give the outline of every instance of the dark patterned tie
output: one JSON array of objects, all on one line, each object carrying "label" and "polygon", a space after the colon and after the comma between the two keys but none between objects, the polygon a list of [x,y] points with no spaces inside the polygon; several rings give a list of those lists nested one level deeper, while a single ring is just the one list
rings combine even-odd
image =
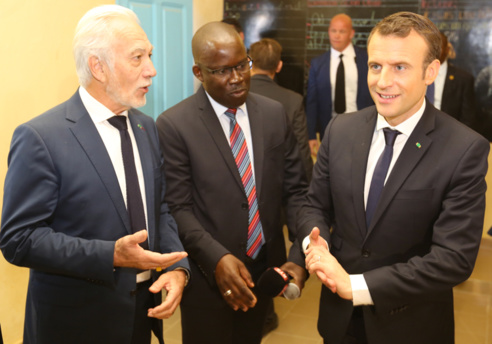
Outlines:
[{"label": "dark patterned tie", "polygon": [[343,54],[340,54],[340,61],[337,70],[335,88],[335,94],[334,109],[337,114],[343,114],[346,110],[345,84],[345,77],[343,59],[342,60]]},{"label": "dark patterned tie", "polygon": [[263,237],[262,226],[260,219],[257,200],[255,182],[252,171],[252,167],[247,146],[242,129],[237,122],[235,117],[237,109],[229,109],[224,113],[230,120],[230,144],[242,181],[249,204],[249,221],[248,230],[247,251],[247,255],[252,258],[256,258],[262,246],[265,242]]},{"label": "dark patterned tie", "polygon": [[379,158],[376,165],[372,179],[366,206],[366,221],[367,227],[368,229],[377,206],[378,202],[384,186],[384,184],[393,155],[393,146],[397,136],[401,132],[387,128],[383,128],[386,144],[383,152]]},{"label": "dark patterned tie", "polygon": [[[125,173],[127,200],[127,208],[130,220],[132,233],[137,232],[146,228],[145,214],[141,195],[137,173],[135,165],[134,154],[125,116],[115,116],[108,119],[108,122],[119,130],[121,139],[121,148]],[[139,245],[145,249],[149,249],[148,240],[146,240]]]}]

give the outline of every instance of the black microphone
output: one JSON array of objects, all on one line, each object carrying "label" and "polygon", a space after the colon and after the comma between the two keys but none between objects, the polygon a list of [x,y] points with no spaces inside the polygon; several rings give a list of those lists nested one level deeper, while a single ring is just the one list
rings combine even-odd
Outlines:
[{"label": "black microphone", "polygon": [[283,294],[285,298],[290,300],[298,298],[300,295],[300,290],[296,284],[288,282],[293,278],[289,274],[277,267],[269,268],[260,276],[257,282],[257,286],[260,292],[270,297],[275,297]]}]

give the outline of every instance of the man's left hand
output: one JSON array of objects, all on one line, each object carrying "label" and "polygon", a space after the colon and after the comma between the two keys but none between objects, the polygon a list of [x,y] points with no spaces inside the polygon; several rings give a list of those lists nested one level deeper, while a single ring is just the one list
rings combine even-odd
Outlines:
[{"label": "man's left hand", "polygon": [[281,266],[280,269],[288,273],[293,279],[293,283],[294,283],[298,286],[301,291],[304,287],[305,282],[307,278],[307,274],[306,270],[302,267],[292,262],[287,262]]},{"label": "man's left hand", "polygon": [[167,319],[173,315],[181,300],[186,281],[186,273],[181,270],[177,270],[173,271],[170,271],[163,274],[155,281],[149,289],[153,294],[160,292],[164,289],[168,292],[162,304],[154,308],[148,309],[148,316],[160,319]]}]

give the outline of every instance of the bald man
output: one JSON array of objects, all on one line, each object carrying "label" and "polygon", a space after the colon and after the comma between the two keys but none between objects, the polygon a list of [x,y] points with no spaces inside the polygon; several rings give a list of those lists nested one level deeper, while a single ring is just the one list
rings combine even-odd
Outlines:
[{"label": "bald man", "polygon": [[[159,116],[157,124],[165,159],[168,190],[166,199],[178,224],[180,238],[191,259],[192,278],[184,293],[181,308],[183,343],[260,344],[267,306],[271,299],[258,292],[255,286],[258,278],[270,266],[280,267],[294,277],[294,282],[302,289],[306,271],[300,266],[287,261],[282,228],[281,208],[285,204],[290,235],[295,233],[295,216],[305,196],[307,185],[304,166],[283,106],[274,100],[249,92],[251,60],[247,55],[243,41],[231,25],[213,21],[196,32],[192,42],[194,60],[193,73],[203,84],[196,93]],[[243,154],[236,158],[236,150]],[[303,264],[303,260],[296,257],[298,263]]]},{"label": "bald man", "polygon": [[[346,14],[338,14],[331,19],[328,31],[330,46],[330,50],[312,60],[309,73],[306,108],[309,142],[312,156],[316,156],[319,145],[317,138],[317,132],[322,140],[326,125],[338,114],[357,111],[374,104],[371,97],[367,86],[368,60],[367,53],[364,49],[354,46],[352,42],[355,32],[352,26],[352,19]],[[335,108],[335,97],[336,81],[341,61],[343,61],[345,102],[341,108]]]}]

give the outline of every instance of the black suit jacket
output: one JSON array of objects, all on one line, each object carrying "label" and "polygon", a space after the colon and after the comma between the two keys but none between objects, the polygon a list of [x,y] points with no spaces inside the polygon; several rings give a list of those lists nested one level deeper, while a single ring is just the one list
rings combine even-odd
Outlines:
[{"label": "black suit jacket", "polygon": [[280,86],[267,75],[258,74],[251,77],[250,91],[262,95],[280,102],[283,105],[297,141],[308,179],[309,181],[311,179],[313,164],[308,139],[306,116],[304,109],[303,98],[300,94],[286,88]]},{"label": "black suit jacket", "polygon": [[[459,122],[428,104],[422,117],[406,143],[387,180],[370,227],[366,228],[364,201],[364,187],[367,159],[377,118],[376,107],[370,107],[356,113],[337,116],[327,128],[313,172],[313,178],[308,195],[308,205],[302,209],[298,230],[301,239],[308,235],[314,226],[318,226],[330,245],[330,251],[349,274],[363,274],[375,306],[363,306],[366,331],[369,343],[454,343],[453,298],[452,288],[468,278],[473,269],[482,234],[485,205],[487,158],[490,146],[484,138]],[[323,286],[321,299],[318,327],[321,335],[331,343],[339,343],[344,335],[353,309],[352,301],[343,300]]]},{"label": "black suit jacket", "polygon": [[[131,343],[135,309],[135,299],[130,293],[136,286],[136,269],[114,268],[113,263],[115,241],[131,232],[129,219],[122,193],[111,161],[104,144],[77,91],[69,100],[17,128],[13,136],[5,185],[0,246],[6,259],[13,264],[30,268],[25,324],[24,343]],[[151,250],[164,253],[184,250],[178,238],[176,224],[164,199],[166,186],[163,173],[163,162],[156,128],[153,119],[132,108],[128,115],[139,151],[145,182],[149,244]],[[156,334],[162,344],[162,321]],[[172,267],[188,267],[187,261],[183,260]],[[155,301],[160,304],[160,292]]]},{"label": "black suit jacket", "polygon": [[453,65],[448,62],[448,67],[442,96],[441,107],[442,111],[450,115],[474,130],[478,130],[478,126],[480,125],[479,115],[477,111],[475,94],[474,89],[474,78],[470,73]]},{"label": "black suit jacket", "polygon": [[[215,267],[222,256],[229,253],[244,261],[246,256],[248,217],[248,202],[229,143],[202,86],[201,86],[197,93],[161,114],[156,121],[166,162],[165,168],[168,187],[166,199],[177,222],[181,240],[191,259],[192,278],[183,296],[183,304],[200,305],[204,307],[228,307],[215,284]],[[253,144],[255,177],[259,211],[266,243],[266,266],[280,266],[286,261],[286,255],[282,227],[281,208],[285,204],[289,229],[294,235],[297,210],[304,199],[307,186],[303,165],[300,159],[298,148],[283,108],[280,103],[259,95],[250,93],[246,102]]]}]

